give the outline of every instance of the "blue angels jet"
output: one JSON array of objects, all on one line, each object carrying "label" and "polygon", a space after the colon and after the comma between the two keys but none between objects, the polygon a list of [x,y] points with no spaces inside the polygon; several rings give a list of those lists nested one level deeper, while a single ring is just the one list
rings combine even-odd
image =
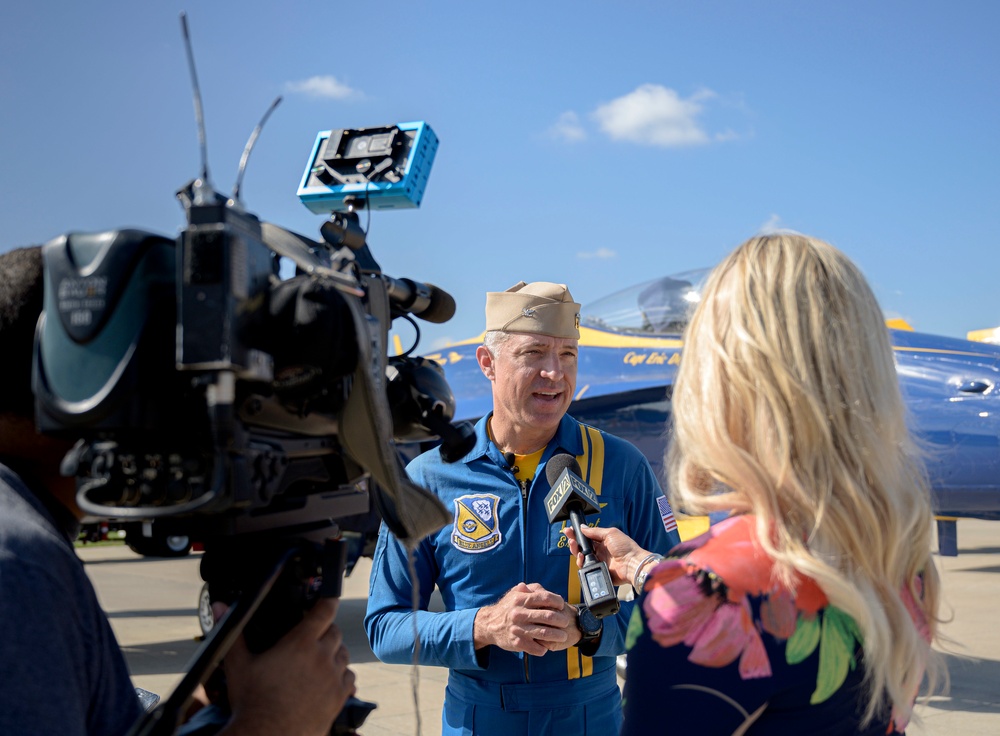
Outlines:
[{"label": "blue angels jet", "polygon": [[[911,426],[924,445],[938,523],[940,553],[957,554],[956,517],[1000,518],[1000,346],[914,332],[902,321],[888,320],[901,388],[910,414]],[[681,357],[683,330],[710,269],[705,269],[652,280],[624,289],[582,308],[577,392],[569,412],[576,418],[633,442],[643,453],[662,478],[666,423],[670,416],[671,389]],[[436,354],[424,356],[441,363],[456,398],[456,420],[474,420],[492,410],[491,384],[481,373],[474,355],[482,335],[450,345]],[[688,534],[708,524],[696,519],[688,523]]]}]

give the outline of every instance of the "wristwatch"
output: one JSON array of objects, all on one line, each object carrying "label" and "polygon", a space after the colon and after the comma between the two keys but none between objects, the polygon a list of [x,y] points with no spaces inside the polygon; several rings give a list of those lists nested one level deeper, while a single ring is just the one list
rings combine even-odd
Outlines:
[{"label": "wristwatch", "polygon": [[578,604],[577,623],[582,635],[581,639],[577,646],[584,656],[594,656],[598,648],[603,631],[603,621],[597,618],[585,604]]}]

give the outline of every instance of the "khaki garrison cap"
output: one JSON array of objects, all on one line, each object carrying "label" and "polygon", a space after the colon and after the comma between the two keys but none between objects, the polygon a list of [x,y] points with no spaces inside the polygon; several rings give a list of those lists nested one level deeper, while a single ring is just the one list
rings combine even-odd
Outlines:
[{"label": "khaki garrison cap", "polygon": [[580,304],[575,303],[566,285],[547,282],[537,282],[527,283],[522,281],[503,292],[488,292],[486,303],[486,331],[498,330],[504,332],[535,333],[561,338],[579,339]]}]

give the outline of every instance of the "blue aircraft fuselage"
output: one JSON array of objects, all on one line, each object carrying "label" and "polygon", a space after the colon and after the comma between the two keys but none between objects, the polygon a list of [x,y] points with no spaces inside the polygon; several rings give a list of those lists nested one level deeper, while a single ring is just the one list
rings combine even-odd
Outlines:
[{"label": "blue aircraft fuselage", "polygon": [[[1000,519],[1000,346],[890,329],[902,394],[907,405],[912,429],[923,447],[937,515]],[[576,418],[631,441],[645,454],[656,472],[662,474],[671,389],[682,354],[681,335],[646,336],[582,326],[577,388],[570,412]],[[456,419],[475,419],[492,410],[491,384],[479,370],[474,350],[482,342],[478,338],[448,347],[429,357],[442,363],[457,402]]]}]

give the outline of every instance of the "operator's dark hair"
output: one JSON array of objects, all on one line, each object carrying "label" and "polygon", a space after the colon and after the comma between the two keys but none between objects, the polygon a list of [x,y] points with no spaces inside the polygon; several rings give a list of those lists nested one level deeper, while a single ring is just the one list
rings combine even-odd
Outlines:
[{"label": "operator's dark hair", "polygon": [[0,412],[32,417],[34,404],[31,381],[34,334],[43,303],[43,271],[40,245],[15,249],[0,255]]}]

